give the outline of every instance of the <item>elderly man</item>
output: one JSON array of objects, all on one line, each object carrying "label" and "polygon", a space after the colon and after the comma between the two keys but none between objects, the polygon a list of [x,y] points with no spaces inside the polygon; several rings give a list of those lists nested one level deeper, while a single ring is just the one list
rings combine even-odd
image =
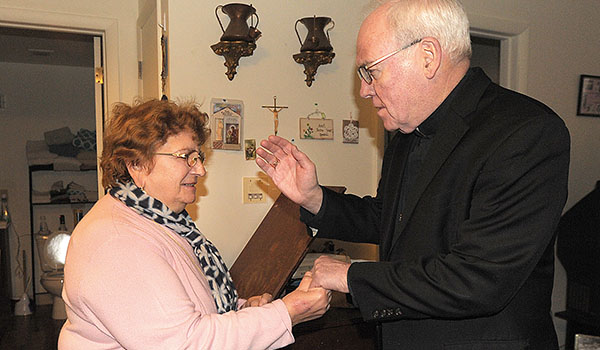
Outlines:
[{"label": "elderly man", "polygon": [[356,60],[361,81],[360,96],[371,99],[387,131],[399,131],[385,150],[380,182],[375,197],[338,194],[319,186],[315,166],[309,158],[286,140],[275,136],[261,142],[257,162],[286,196],[301,206],[301,219],[319,232],[317,236],[379,244],[380,261],[348,264],[323,257],[318,259],[313,269],[313,284],[351,294],[364,319],[381,323],[381,341],[384,349],[558,349],[550,311],[553,276],[555,230],[566,199],[570,141],[564,122],[549,108],[538,101],[495,85],[479,68],[470,68],[469,24],[463,8],[456,0],[394,0],[382,4],[365,19],[358,35]]}]

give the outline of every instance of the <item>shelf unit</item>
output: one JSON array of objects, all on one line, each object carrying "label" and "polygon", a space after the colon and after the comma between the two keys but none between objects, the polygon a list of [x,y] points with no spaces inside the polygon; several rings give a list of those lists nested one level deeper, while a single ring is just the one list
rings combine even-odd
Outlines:
[{"label": "shelf unit", "polygon": [[[38,184],[42,178],[46,180],[50,179],[63,178],[67,183],[74,178],[90,177],[89,185],[94,184],[93,189],[97,189],[97,168],[85,168],[78,170],[55,170],[52,164],[48,165],[35,165],[29,166],[29,182],[30,226],[31,249],[30,258],[31,266],[26,269],[30,271],[31,281],[32,309],[37,305],[38,288],[39,279],[38,268],[36,265],[38,254],[35,239],[39,223],[37,220],[39,216],[49,212],[55,215],[57,210],[61,211],[66,218],[67,226],[71,232],[74,228],[73,221],[68,219],[72,216],[72,209],[83,209],[86,214],[96,201],[85,201],[69,202],[65,201],[53,202],[34,203],[33,192],[35,188],[34,185]],[[51,231],[55,231],[57,225],[52,225],[49,220],[48,225]],[[44,215],[49,219],[49,215]],[[93,175],[93,181],[90,180]]]}]

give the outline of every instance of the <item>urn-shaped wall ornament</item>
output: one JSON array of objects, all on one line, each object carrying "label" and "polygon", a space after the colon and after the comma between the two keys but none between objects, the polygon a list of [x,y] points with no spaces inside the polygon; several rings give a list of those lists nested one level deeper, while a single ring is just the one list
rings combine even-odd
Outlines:
[{"label": "urn-shaped wall ornament", "polygon": [[[233,80],[241,57],[251,56],[256,46],[256,40],[260,37],[261,33],[257,28],[259,22],[259,18],[254,7],[250,5],[239,3],[232,3],[224,5],[218,5],[215,9],[215,14],[218,22],[223,33],[218,43],[211,46],[212,50],[218,55],[225,57],[226,74],[229,80]],[[218,12],[221,12],[229,17],[229,23],[225,29]],[[250,21],[250,26],[247,22]]]},{"label": "urn-shaped wall ornament", "polygon": [[[309,87],[311,86],[319,66],[323,64],[327,64],[331,63],[335,55],[330,40],[329,31],[335,27],[335,22],[330,17],[319,17],[315,16],[298,19],[295,24],[295,30],[301,46],[300,53],[293,55],[294,60],[299,64],[303,64],[305,68],[304,72],[306,76],[305,81]],[[298,23],[302,23],[307,28],[307,33],[304,42],[302,40],[298,31]]]}]

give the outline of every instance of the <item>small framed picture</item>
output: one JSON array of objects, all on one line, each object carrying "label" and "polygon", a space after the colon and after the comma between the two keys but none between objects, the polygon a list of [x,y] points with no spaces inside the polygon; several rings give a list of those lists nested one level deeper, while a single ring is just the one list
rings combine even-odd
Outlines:
[{"label": "small framed picture", "polygon": [[245,139],[244,141],[245,155],[245,159],[248,160],[255,160],[256,158],[256,140],[254,139]]},{"label": "small framed picture", "polygon": [[242,144],[241,140],[242,136],[241,134],[243,123],[243,112],[244,108],[242,100],[214,99],[211,100],[211,143],[213,149],[230,150],[241,150]]},{"label": "small framed picture", "polygon": [[600,117],[600,76],[582,75],[580,77],[579,93],[577,115],[582,116],[587,116]]},{"label": "small framed picture", "polygon": [[358,144],[359,140],[359,122],[356,120],[343,120],[342,123],[343,143]]}]

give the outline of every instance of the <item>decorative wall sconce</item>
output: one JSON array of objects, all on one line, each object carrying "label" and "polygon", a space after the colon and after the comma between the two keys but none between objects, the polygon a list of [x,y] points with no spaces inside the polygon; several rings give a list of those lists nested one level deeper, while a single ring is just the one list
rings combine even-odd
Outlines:
[{"label": "decorative wall sconce", "polygon": [[[218,44],[211,45],[211,49],[218,55],[225,57],[225,65],[227,69],[226,75],[230,81],[234,78],[240,57],[251,56],[256,46],[255,41],[260,37],[261,33],[257,28],[260,19],[256,13],[256,9],[250,5],[238,3],[232,3],[225,5],[218,5],[215,9],[215,14],[223,33]],[[227,29],[224,29],[218,14],[219,10],[228,15],[230,19]],[[252,18],[251,24],[249,27],[247,21]],[[254,24],[254,18],[256,18],[256,24]]]},{"label": "decorative wall sconce", "polygon": [[[304,65],[304,72],[306,76],[305,82],[310,88],[317,70],[320,65],[331,63],[335,55],[330,42],[329,31],[334,28],[335,23],[330,17],[319,17],[315,16],[298,19],[295,24],[295,30],[301,46],[300,53],[293,55],[293,59],[298,63]],[[297,27],[299,21],[307,28],[308,32],[303,44],[298,32]],[[331,23],[331,27],[325,31],[325,27]]]}]

